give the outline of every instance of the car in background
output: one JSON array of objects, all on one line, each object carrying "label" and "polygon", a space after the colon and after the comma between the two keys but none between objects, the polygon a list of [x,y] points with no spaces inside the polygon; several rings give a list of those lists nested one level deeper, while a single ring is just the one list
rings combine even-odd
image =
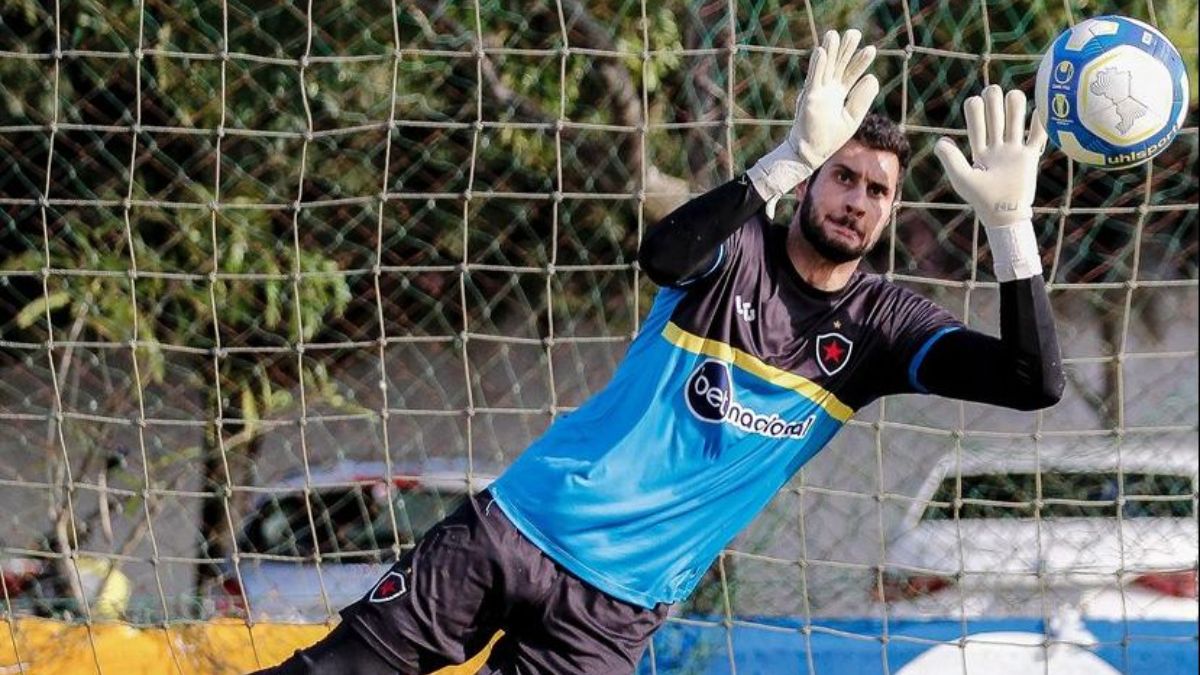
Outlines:
[{"label": "car in background", "polygon": [[[0,557],[0,582],[3,586],[3,600],[14,615],[27,615],[70,620],[85,617],[95,620],[116,620],[124,617],[131,595],[132,585],[128,577],[109,559],[96,557],[83,553],[65,565],[46,557]],[[64,574],[71,574],[79,584],[79,589],[87,603],[81,603],[72,592],[70,580]]]},{"label": "car in background", "polygon": [[383,462],[340,461],[333,464],[255,488],[258,493],[238,538],[238,565],[227,561],[217,582],[208,592],[211,614],[287,622],[322,622],[337,614],[338,610],[362,597],[398,556],[398,552],[411,546],[430,527],[455,510],[466,497],[488,487],[494,476],[468,473],[464,463],[393,464],[390,474]]},{"label": "car in background", "polygon": [[897,534],[887,547],[885,572],[875,594],[887,602],[888,615],[901,618],[1053,616],[1066,610],[1086,619],[1132,620],[1137,619],[1197,620],[1197,572],[1198,546],[1196,505],[1198,448],[1194,436],[1181,443],[1126,439],[1121,443],[1067,438],[1022,445],[965,450],[938,463],[909,506]]}]

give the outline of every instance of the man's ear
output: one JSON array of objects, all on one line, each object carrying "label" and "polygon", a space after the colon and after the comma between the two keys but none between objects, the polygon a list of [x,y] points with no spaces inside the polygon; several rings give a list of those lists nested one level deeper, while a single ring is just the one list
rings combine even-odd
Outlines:
[{"label": "man's ear", "polygon": [[804,202],[809,182],[813,179],[810,175],[810,178],[798,184],[793,190],[793,194],[795,199],[792,218],[789,221],[789,227],[793,227],[800,217],[801,206]]},{"label": "man's ear", "polygon": [[794,194],[797,204],[802,202],[806,194],[808,183],[811,178],[807,179],[798,184],[794,189]]}]

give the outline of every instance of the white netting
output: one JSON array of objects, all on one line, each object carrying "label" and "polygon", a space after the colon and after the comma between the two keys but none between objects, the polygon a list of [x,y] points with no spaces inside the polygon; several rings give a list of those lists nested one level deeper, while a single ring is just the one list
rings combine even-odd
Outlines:
[{"label": "white netting", "polygon": [[[304,574],[311,598],[260,602],[256,623],[291,605],[290,619],[326,621],[339,609],[348,562],[373,560],[375,573],[411,541],[409,514],[391,508],[350,517],[338,509],[396,501],[409,483],[384,483],[383,496],[371,492],[374,478],[446,470],[478,489],[547,425],[607,382],[655,291],[633,263],[642,229],[682,200],[735,175],[783,134],[814,38],[827,27],[859,27],[880,49],[881,109],[903,125],[915,150],[889,237],[870,257],[871,268],[936,299],[982,330],[998,330],[997,289],[977,223],[945,183],[930,148],[941,133],[962,137],[961,101],[990,82],[1030,89],[1041,51],[1061,29],[1087,16],[1121,12],[1160,26],[1179,46],[1196,82],[1196,3],[920,3],[636,2],[450,3],[427,0],[267,5],[236,0],[174,3],[11,0],[0,23],[0,392],[0,540],[6,617],[38,613],[94,625],[113,616],[141,626],[175,626],[245,613],[222,586],[252,587],[270,562]],[[1197,137],[1195,96],[1184,131],[1170,149],[1147,166],[1111,174],[1072,164],[1052,149],[1042,165],[1036,218],[1070,380],[1064,402],[1048,412],[1020,413],[921,397],[894,398],[865,409],[730,548],[653,647],[656,673],[700,668],[714,658],[746,673],[767,635],[785,635],[806,654],[792,669],[826,672],[824,650],[859,644],[881,672],[894,672],[930,645],[976,632],[979,618],[1031,617],[1047,625],[1043,652],[1073,633],[1048,628],[1068,608],[1113,624],[1096,634],[1106,659],[1129,666],[1148,648],[1196,645],[1194,605],[1183,633],[1144,635],[1139,620],[1176,615],[1177,596],[1145,596],[1146,550],[1160,550],[1167,583],[1196,568],[1196,486],[1163,483],[1172,469],[1144,458],[1197,453]],[[990,534],[966,517],[954,518],[951,584],[933,593],[913,592],[939,575],[893,550],[923,511],[975,507],[1000,520],[1030,519],[1037,528],[1028,569],[973,569],[972,543]],[[1193,534],[1139,531],[1129,508],[1163,503]],[[1109,531],[1061,533],[1042,512],[1062,507],[1109,519]],[[1094,495],[1061,477],[1058,460],[1116,482],[1118,495]],[[912,629],[910,616],[942,617],[958,627],[948,634]],[[1008,477],[992,484],[966,471],[980,453],[997,459],[979,470]],[[939,460],[949,461],[953,500],[930,477]],[[117,603],[96,588],[123,577],[130,597]],[[1087,557],[1116,540],[1116,565]],[[1053,543],[1074,536],[1077,563]],[[14,571],[41,565],[36,583]],[[255,539],[268,524],[282,540]]]}]

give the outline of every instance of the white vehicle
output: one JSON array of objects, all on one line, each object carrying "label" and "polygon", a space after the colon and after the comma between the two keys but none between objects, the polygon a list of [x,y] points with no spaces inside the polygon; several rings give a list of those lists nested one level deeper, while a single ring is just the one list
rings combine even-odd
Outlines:
[{"label": "white vehicle", "polygon": [[922,486],[904,517],[900,533],[888,546],[882,592],[890,617],[1050,617],[1067,609],[1086,619],[1144,619],[1197,620],[1197,440],[1191,435],[1182,444],[1127,439],[1119,445],[1107,440],[1087,443],[1081,439],[1044,441],[1040,444],[970,449],[941,461]]},{"label": "white vehicle", "polygon": [[343,461],[311,472],[311,483],[301,474],[257,489],[262,491],[241,531],[238,542],[239,564],[225,563],[217,587],[212,589],[214,612],[219,615],[252,616],[257,620],[320,622],[336,615],[338,610],[362,597],[395,559],[397,549],[410,547],[427,529],[452,512],[467,495],[485,489],[495,477],[473,473],[469,480],[464,466],[441,463],[393,465],[389,481],[384,463]]}]

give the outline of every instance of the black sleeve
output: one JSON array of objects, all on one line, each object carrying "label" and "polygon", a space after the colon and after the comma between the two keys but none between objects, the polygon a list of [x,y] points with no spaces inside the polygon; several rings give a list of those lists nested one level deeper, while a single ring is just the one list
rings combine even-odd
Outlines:
[{"label": "black sleeve", "polygon": [[1035,410],[1052,406],[1061,399],[1064,383],[1061,355],[1052,312],[1042,276],[1001,283],[1001,338],[965,329],[949,332],[932,344],[919,367],[916,378],[926,391],[943,396],[997,405],[1020,410]]},{"label": "black sleeve", "polygon": [[717,265],[721,244],[735,232],[765,204],[749,180],[743,175],[683,204],[646,231],[638,255],[638,264],[653,281],[661,286],[670,286],[688,282],[704,275]]}]

